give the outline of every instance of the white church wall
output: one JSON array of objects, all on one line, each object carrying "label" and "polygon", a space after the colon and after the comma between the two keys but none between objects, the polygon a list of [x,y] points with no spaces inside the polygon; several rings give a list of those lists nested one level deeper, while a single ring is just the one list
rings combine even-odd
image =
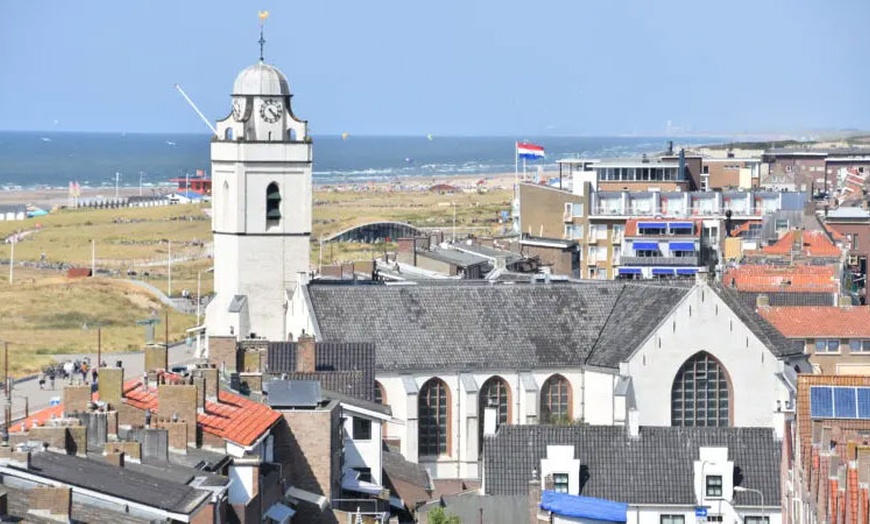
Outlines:
[{"label": "white church wall", "polygon": [[[613,391],[615,383],[615,372],[609,372],[585,370],[585,385],[584,390],[580,392],[582,400],[583,420],[591,425],[612,425],[614,421],[614,404]],[[579,417],[575,414],[575,419]]]},{"label": "white church wall", "polygon": [[641,425],[671,425],[671,389],[678,370],[687,360],[700,351],[707,351],[721,362],[730,377],[732,420],[733,426],[754,427],[775,427],[776,418],[774,414],[777,400],[788,400],[788,395],[776,374],[779,367],[777,359],[709,287],[702,285],[694,288],[686,298],[629,360],[629,372],[632,378],[639,411]]}]

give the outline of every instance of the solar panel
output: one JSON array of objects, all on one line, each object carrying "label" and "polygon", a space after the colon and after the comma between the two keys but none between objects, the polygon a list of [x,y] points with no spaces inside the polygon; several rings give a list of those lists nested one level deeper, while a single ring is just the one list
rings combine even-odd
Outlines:
[{"label": "solar panel", "polygon": [[856,388],[852,387],[836,387],[834,390],[834,418],[857,418],[857,411]]},{"label": "solar panel", "polygon": [[863,419],[870,419],[870,388],[857,388],[858,408],[858,418]]},{"label": "solar panel", "polygon": [[816,418],[830,418],[834,416],[833,401],[833,388],[829,387],[811,386],[810,391],[810,399],[811,417]]}]

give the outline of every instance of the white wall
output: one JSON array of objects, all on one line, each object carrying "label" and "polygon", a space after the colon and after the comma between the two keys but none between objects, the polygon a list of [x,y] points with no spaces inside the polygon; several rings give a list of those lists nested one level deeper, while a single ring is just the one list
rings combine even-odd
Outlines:
[{"label": "white wall", "polygon": [[254,472],[256,468],[247,466],[231,465],[229,469],[229,475],[230,482],[228,496],[229,504],[245,504],[252,498],[253,494]]},{"label": "white wall", "polygon": [[694,288],[674,312],[668,316],[659,328],[629,360],[628,372],[632,378],[642,425],[668,426],[671,422],[671,389],[678,370],[687,360],[699,351],[705,351],[719,359],[730,377],[733,426],[741,427],[777,427],[776,400],[789,401],[789,393],[776,374],[779,368],[778,360],[709,287],[702,285]]},{"label": "white wall", "polygon": [[[344,461],[345,465],[349,468],[370,468],[373,483],[382,485],[382,445],[381,420],[370,417],[366,417],[344,410],[344,418],[345,446]],[[353,440],[353,421],[356,416],[371,421],[371,440]]]},{"label": "white wall", "polygon": [[[627,513],[627,524],[661,524],[661,515],[683,515],[685,524],[695,524],[699,521],[694,512],[694,508],[681,507],[677,506],[667,507],[630,506]],[[743,524],[744,516],[761,516],[761,512],[754,508],[750,511],[744,511],[741,507],[735,511],[730,511],[730,519],[723,516],[723,524]],[[768,517],[770,524],[782,524],[782,516],[781,511],[772,508],[764,512],[764,516]],[[719,514],[719,508],[715,507],[708,510],[709,515]]]}]

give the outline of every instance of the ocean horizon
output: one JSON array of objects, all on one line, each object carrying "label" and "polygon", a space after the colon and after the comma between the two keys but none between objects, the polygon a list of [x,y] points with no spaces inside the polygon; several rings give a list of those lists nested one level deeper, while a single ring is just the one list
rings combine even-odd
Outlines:
[{"label": "ocean horizon", "polygon": [[[117,172],[122,187],[148,186],[164,185],[172,178],[195,174],[198,169],[209,173],[209,134],[185,133],[107,133],[31,131],[0,131],[0,188],[64,188],[73,180],[85,187],[114,187]],[[345,139],[338,135],[314,135],[314,181],[319,184],[355,184],[396,180],[408,177],[443,177],[453,175],[482,175],[511,172],[515,169],[514,136],[405,136],[351,135]],[[528,163],[530,169],[555,170],[557,159],[578,157],[599,158],[631,157],[665,151],[669,139],[678,145],[699,145],[726,142],[726,137],[588,136],[530,136],[521,139],[543,146],[547,155],[544,160]]]}]

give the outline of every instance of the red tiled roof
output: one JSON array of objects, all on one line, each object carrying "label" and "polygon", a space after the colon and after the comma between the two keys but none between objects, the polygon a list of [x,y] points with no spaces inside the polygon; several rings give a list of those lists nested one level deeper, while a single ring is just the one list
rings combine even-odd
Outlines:
[{"label": "red tiled roof", "polygon": [[789,338],[821,338],[825,337],[838,338],[870,338],[870,308],[865,307],[805,306],[791,306],[787,307],[764,307],[758,308],[758,312],[770,323],[785,336]]},{"label": "red tiled roof", "polygon": [[[265,405],[226,391],[219,391],[218,402],[206,401],[204,413],[198,413],[197,422],[203,431],[243,446],[251,445],[281,418],[281,414]],[[132,379],[125,382],[123,395],[127,404],[141,410],[150,409],[157,414],[158,398],[156,388],[142,388],[142,379]],[[34,422],[41,425],[53,417],[60,418],[63,414],[63,404],[43,409],[24,420],[26,429],[32,427]],[[170,382],[178,382],[182,380],[180,376],[164,373],[163,376]],[[94,394],[94,400],[98,400],[98,395]],[[13,427],[19,427],[17,422]]]},{"label": "red tiled roof", "polygon": [[813,266],[807,265],[784,267],[747,264],[732,268],[728,268],[723,277],[723,283],[727,286],[734,286],[738,291],[749,292],[790,292],[794,293],[823,292],[835,293],[839,291],[839,284],[836,280],[836,268],[832,266]]},{"label": "red tiled roof", "polygon": [[761,248],[762,253],[770,255],[787,255],[791,253],[796,241],[801,245],[801,254],[810,257],[838,257],[842,254],[840,248],[833,244],[825,234],[819,231],[804,231],[794,230],[788,232],[779,239],[775,244]]},{"label": "red tiled roof", "polygon": [[[221,390],[217,402],[206,401],[204,413],[197,414],[197,422],[203,431],[244,446],[251,445],[281,418],[280,413],[263,404],[245,398],[239,395]],[[141,380],[135,379],[125,383],[124,396],[127,404],[142,410],[149,409],[156,414],[158,405],[158,397],[156,388],[143,388]]]}]

